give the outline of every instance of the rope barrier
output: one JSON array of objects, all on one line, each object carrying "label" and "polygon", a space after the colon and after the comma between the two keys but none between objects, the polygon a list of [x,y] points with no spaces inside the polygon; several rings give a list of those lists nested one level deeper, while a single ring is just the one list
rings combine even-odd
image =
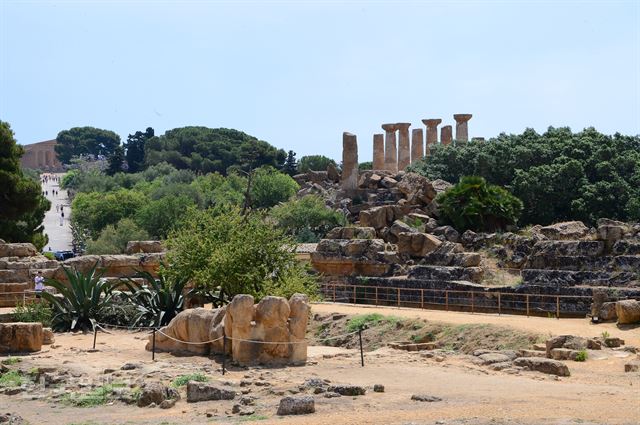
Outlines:
[{"label": "rope barrier", "polygon": [[[218,338],[212,340],[200,342],[192,342],[180,340],[173,337],[164,333],[161,329],[157,329],[157,332],[174,341],[177,342],[189,345],[202,345],[212,343],[220,340],[224,338],[224,336],[222,336]],[[226,338],[230,339],[229,337]]]}]

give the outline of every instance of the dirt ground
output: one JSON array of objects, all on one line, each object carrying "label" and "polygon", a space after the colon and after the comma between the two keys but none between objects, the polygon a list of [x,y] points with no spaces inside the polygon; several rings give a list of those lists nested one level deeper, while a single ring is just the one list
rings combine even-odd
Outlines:
[{"label": "dirt ground", "polygon": [[[474,364],[463,354],[452,354],[439,359],[422,357],[419,353],[380,348],[365,353],[365,367],[361,367],[359,350],[316,346],[309,347],[309,361],[306,366],[278,368],[232,368],[222,377],[219,360],[202,357],[180,357],[165,353],[156,354],[156,362],[151,362],[151,354],[143,349],[147,339],[143,334],[120,331],[98,335],[97,352],[90,352],[93,334],[57,334],[55,345],[35,355],[21,357],[21,362],[14,366],[26,370],[36,367],[53,367],[67,370],[83,387],[109,381],[129,385],[146,381],[161,381],[166,384],[177,376],[197,372],[207,375],[211,381],[239,390],[244,389],[257,398],[254,415],[242,417],[231,413],[234,401],[186,402],[183,389],[181,400],[171,409],[142,408],[117,402],[93,407],[71,407],[53,399],[50,393],[27,392],[11,396],[0,394],[0,413],[12,412],[19,415],[31,424],[199,424],[204,423],[317,424],[634,424],[640,423],[640,373],[624,373],[624,364],[637,356],[628,352],[605,350],[583,362],[567,362],[572,376],[563,378],[526,371],[510,374]],[[389,308],[373,308],[331,304],[314,304],[312,314],[323,315],[334,313],[359,314],[377,312],[382,314],[455,324],[487,323],[545,335],[570,334],[584,336],[599,336],[603,331],[626,340],[627,345],[640,346],[640,328],[622,330],[611,324],[592,325],[585,319],[548,319]],[[299,386],[308,378],[322,378],[337,384],[353,384],[367,387],[367,395],[356,397],[323,398],[321,394],[316,396],[316,413],[311,415],[279,417],[275,414],[280,398],[300,391]],[[411,401],[412,394],[424,394],[440,397],[441,402],[427,403]],[[135,363],[139,368],[129,371],[119,370],[124,363]],[[374,384],[384,384],[385,393],[371,391]],[[240,387],[241,380],[252,381],[250,385]]]}]

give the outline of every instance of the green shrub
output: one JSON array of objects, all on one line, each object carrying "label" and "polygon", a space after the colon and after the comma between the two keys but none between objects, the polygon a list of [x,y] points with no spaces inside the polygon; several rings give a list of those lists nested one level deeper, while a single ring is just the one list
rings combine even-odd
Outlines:
[{"label": "green shrub", "polygon": [[575,361],[582,362],[586,361],[588,357],[588,354],[586,350],[584,349],[583,349],[579,351],[576,356]]},{"label": "green shrub", "polygon": [[171,383],[171,387],[178,387],[185,386],[189,381],[206,382],[210,379],[206,375],[199,373],[194,373],[192,374],[182,375],[174,379]]},{"label": "green shrub", "polygon": [[19,387],[24,383],[24,378],[17,370],[12,370],[0,375],[0,387],[5,388]]},{"label": "green shrub", "polygon": [[44,251],[43,254],[47,259],[52,260],[56,260],[55,255],[54,253],[49,251]]},{"label": "green shrub", "polygon": [[17,357],[13,357],[9,356],[7,359],[3,359],[0,363],[3,365],[13,365],[21,362],[22,360],[22,359]]},{"label": "green shrub", "polygon": [[39,302],[25,302],[17,305],[13,314],[13,320],[20,322],[40,322],[45,327],[51,326],[53,311],[49,303],[45,301]]},{"label": "green shrub", "polygon": [[504,230],[507,225],[516,223],[523,207],[521,201],[504,189],[497,186],[487,184],[484,178],[475,176],[464,176],[459,183],[437,197],[441,215],[444,221],[452,225],[460,232],[470,229],[476,231],[491,231]]},{"label": "green shrub", "polygon": [[103,308],[111,303],[113,284],[102,279],[101,273],[96,273],[97,262],[89,272],[85,273],[75,270],[71,270],[63,266],[64,271],[67,278],[68,284],[52,279],[45,279],[46,284],[56,289],[61,297],[43,291],[42,296],[53,308],[52,327],[58,331],[85,330],[92,329],[96,318]]},{"label": "green shrub", "polygon": [[394,324],[401,320],[400,318],[393,316],[385,316],[376,312],[371,314],[363,315],[358,315],[353,317],[349,319],[346,326],[346,330],[349,332],[354,332],[361,328],[365,326],[376,326],[380,324]]},{"label": "green shrub", "polygon": [[132,219],[126,218],[113,225],[108,225],[100,232],[100,236],[95,240],[88,240],[86,254],[120,254],[125,252],[126,246],[129,241],[138,240],[149,240],[149,234],[144,230],[137,226]]},{"label": "green shrub", "polygon": [[294,236],[298,242],[302,243],[313,242],[317,242],[324,237],[327,232],[336,227],[346,225],[345,215],[326,206],[323,199],[316,195],[309,195],[299,199],[292,199],[286,202],[276,206],[271,210],[270,214],[276,221],[279,228],[284,230],[286,234]]},{"label": "green shrub", "polygon": [[277,204],[288,200],[298,191],[299,185],[290,176],[280,172],[270,167],[265,167],[255,171],[253,177],[250,194],[251,198],[251,207],[262,209],[272,207]]},{"label": "green shrub", "polygon": [[105,384],[94,389],[88,393],[69,393],[64,395],[62,399],[62,403],[68,405],[78,407],[93,407],[103,405],[114,399],[113,392],[114,385]]}]

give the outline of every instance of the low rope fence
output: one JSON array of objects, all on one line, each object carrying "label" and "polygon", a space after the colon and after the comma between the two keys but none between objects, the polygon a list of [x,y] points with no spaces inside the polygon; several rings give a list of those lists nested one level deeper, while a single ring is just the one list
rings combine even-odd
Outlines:
[{"label": "low rope fence", "polygon": [[380,306],[389,306],[452,311],[466,311],[474,313],[516,314],[530,316],[544,316],[559,318],[563,317],[584,317],[590,313],[592,297],[583,295],[560,295],[511,293],[496,291],[432,289],[359,285],[338,282],[329,282],[320,285],[320,290],[325,300],[350,304],[364,304]]},{"label": "low rope fence", "polygon": [[[171,340],[180,343],[188,345],[202,345],[211,344],[221,340],[223,341],[222,360],[222,375],[226,374],[227,348],[227,341],[235,341],[256,344],[288,345],[303,344],[307,344],[308,340],[294,341],[261,341],[230,337],[225,334],[223,329],[223,336],[210,340],[197,342],[180,340],[166,333],[162,330],[165,327],[133,327],[118,325],[112,325],[95,322],[93,325],[93,345],[92,349],[96,350],[97,333],[99,328],[110,335],[106,328],[113,328],[139,331],[144,330],[152,330],[146,334],[152,336],[152,361],[155,361],[156,347],[156,334],[158,333]],[[362,339],[362,332],[369,328],[362,326],[358,330],[351,332],[321,339],[325,341],[342,338],[358,334],[359,336],[359,346],[361,362],[361,366],[364,367],[364,355]]]}]

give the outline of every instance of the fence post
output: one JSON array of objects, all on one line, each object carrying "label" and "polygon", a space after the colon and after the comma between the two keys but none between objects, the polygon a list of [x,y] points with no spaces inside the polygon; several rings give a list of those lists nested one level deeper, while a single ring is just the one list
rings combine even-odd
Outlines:
[{"label": "fence post", "polygon": [[445,290],[445,303],[446,311],[449,311],[449,299],[448,292],[449,291]]},{"label": "fence post", "polygon": [[424,289],[421,289],[421,309],[424,309]]},{"label": "fence post", "polygon": [[156,339],[156,328],[154,328],[152,332],[152,361],[155,361],[155,357]]},{"label": "fence post", "polygon": [[[226,334],[224,328],[223,329],[223,351],[222,370],[222,375],[225,375],[226,369],[226,344],[227,346]],[[335,290],[335,285],[334,288]]]},{"label": "fence post", "polygon": [[376,285],[375,290],[375,304],[377,307],[378,303],[378,288]]},{"label": "fence post", "polygon": [[353,304],[356,304],[356,287],[354,284],[353,289]]},{"label": "fence post", "polygon": [[362,337],[362,328],[361,326],[358,330],[359,338],[359,342],[361,358],[361,366],[364,367],[364,358],[363,354]]},{"label": "fence post", "polygon": [[498,292],[498,314],[501,315],[501,294],[502,293]]},{"label": "fence post", "polygon": [[397,291],[397,306],[400,307],[400,289],[398,286]]},{"label": "fence post", "polygon": [[471,291],[471,301],[472,315],[474,312],[474,291]]},{"label": "fence post", "polygon": [[93,350],[95,350],[96,344],[97,332],[97,328],[94,324],[94,331],[93,346]]},{"label": "fence post", "polygon": [[526,297],[526,306],[527,316],[528,318],[530,314],[529,309],[529,294],[527,294]]},{"label": "fence post", "polygon": [[556,296],[556,315],[557,319],[560,319],[560,297],[558,296]]},{"label": "fence post", "polygon": [[333,282],[333,302],[336,302],[336,282]]}]

